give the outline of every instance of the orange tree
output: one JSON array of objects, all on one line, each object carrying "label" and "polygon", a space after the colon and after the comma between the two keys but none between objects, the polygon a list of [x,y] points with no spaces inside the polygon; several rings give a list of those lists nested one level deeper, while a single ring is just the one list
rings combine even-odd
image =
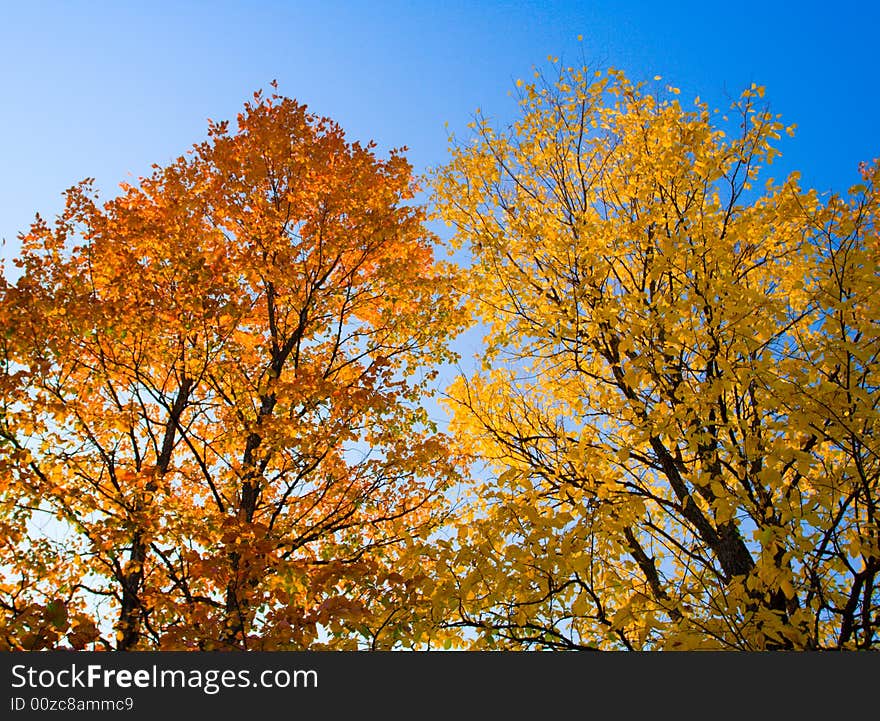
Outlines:
[{"label": "orange tree", "polygon": [[2,285],[2,375],[0,379],[0,487],[3,581],[0,587],[0,645],[6,648],[99,647],[122,649],[222,649],[381,648],[418,643],[421,570],[408,556],[412,537],[429,535],[445,514],[444,492],[456,478],[454,457],[421,403],[431,392],[434,364],[451,358],[445,342],[459,317],[449,286],[449,269],[433,259],[434,240],[423,225],[423,211],[411,202],[415,188],[409,165],[399,151],[382,161],[371,146],[347,142],[339,126],[287,98],[257,94],[240,115],[234,133],[225,122],[210,124],[208,140],[102,205],[88,180],[67,192],[65,209],[53,224],[38,219],[22,238],[18,281]]},{"label": "orange tree", "polygon": [[522,87],[519,119],[505,131],[478,117],[472,141],[454,146],[452,159],[434,180],[439,212],[474,256],[466,287],[474,317],[487,328],[481,370],[457,380],[449,392],[456,436],[489,471],[474,485],[470,516],[439,553],[447,571],[434,588],[435,611],[447,626],[467,628],[474,647],[671,649],[876,648],[880,614],[880,518],[878,514],[880,365],[877,165],[862,167],[863,181],[846,196],[822,198],[799,187],[797,176],[759,184],[759,170],[773,161],[783,126],[763,105],[763,87],[749,88],[722,119],[700,101],[686,109],[670,87],[664,100],[619,73],[568,69],[553,84],[540,80]]}]

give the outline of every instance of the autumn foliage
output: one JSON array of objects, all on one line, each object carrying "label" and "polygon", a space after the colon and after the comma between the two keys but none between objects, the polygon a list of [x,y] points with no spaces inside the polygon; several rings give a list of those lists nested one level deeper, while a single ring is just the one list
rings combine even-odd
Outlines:
[{"label": "autumn foliage", "polygon": [[19,280],[4,288],[0,425],[3,579],[0,595],[2,647],[220,649],[383,648],[412,637],[421,569],[407,558],[408,538],[430,533],[446,513],[443,494],[456,477],[447,440],[435,432],[421,401],[429,391],[433,364],[450,356],[443,338],[454,325],[455,309],[419,208],[410,203],[415,188],[410,167],[398,151],[381,161],[370,146],[346,142],[340,127],[287,98],[256,96],[239,117],[235,133],[224,123],[210,124],[209,139],[102,205],[87,181],[67,192],[65,210],[52,225],[39,219],[22,239]]},{"label": "autumn foliage", "polygon": [[[471,257],[461,268],[440,262],[404,155],[348,142],[337,125],[276,94],[254,96],[233,128],[212,122],[206,142],[103,203],[88,180],[67,192],[65,209],[52,224],[39,218],[23,236],[16,279],[0,282],[0,648],[231,649],[475,648],[488,649],[877,649],[880,626],[880,272],[878,164],[861,167],[862,182],[840,196],[801,188],[796,173],[778,182],[766,176],[785,128],[753,85],[723,115],[701,102],[683,105],[675,88],[633,83],[618,71],[559,68],[558,80],[520,84],[520,116],[508,129],[480,117],[432,179],[435,212],[455,230],[453,245]],[[437,370],[456,359],[454,337],[468,322],[485,330],[476,370],[463,372],[446,391],[447,435],[436,429]]]},{"label": "autumn foliage", "polygon": [[560,68],[557,82],[537,81],[522,87],[519,118],[511,128],[499,130],[478,117],[472,141],[457,145],[435,183],[440,212],[474,256],[467,285],[474,317],[488,328],[480,371],[461,377],[450,391],[456,436],[489,469],[484,479],[473,482],[471,512],[438,556],[445,565],[435,611],[444,624],[470,630],[470,645],[481,648],[760,649],[876,648],[880,626],[880,357],[880,274],[878,270],[878,166],[862,168],[863,181],[846,196],[823,197],[799,187],[797,174],[778,183],[759,173],[774,160],[783,124],[764,107],[762,87],[749,88],[724,117],[698,101],[688,110],[672,87],[652,93],[619,73]]}]

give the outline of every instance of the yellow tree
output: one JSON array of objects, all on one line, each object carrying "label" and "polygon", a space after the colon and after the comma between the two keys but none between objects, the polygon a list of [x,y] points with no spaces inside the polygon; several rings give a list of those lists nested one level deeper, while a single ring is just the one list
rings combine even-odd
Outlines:
[{"label": "yellow tree", "polygon": [[[434,239],[423,225],[423,210],[411,203],[415,189],[410,166],[399,151],[379,160],[372,146],[347,142],[339,126],[283,96],[257,94],[240,115],[234,133],[225,122],[211,124],[208,140],[102,205],[87,181],[67,192],[65,210],[53,225],[38,219],[23,239],[19,280],[3,288],[4,352],[1,495],[9,529],[3,586],[7,648],[96,644],[122,650],[146,648],[217,649],[385,648],[419,641],[421,568],[409,556],[412,538],[430,534],[446,513],[443,493],[456,478],[454,457],[423,409],[434,379],[433,364],[452,357],[445,344],[459,314],[448,288],[449,269],[433,259]],[[26,635],[47,615],[58,622],[37,638]],[[14,556],[23,549],[45,557],[41,568]]]},{"label": "yellow tree", "polygon": [[450,163],[435,175],[438,210],[474,256],[466,286],[473,314],[487,328],[481,369],[457,380],[449,391],[455,434],[487,471],[474,485],[470,517],[439,551],[447,573],[436,582],[434,610],[447,626],[467,628],[474,647],[630,649],[876,648],[880,623],[878,481],[879,311],[877,166],[863,168],[864,183],[844,197],[821,198],[798,187],[798,177],[758,184],[760,169],[773,161],[783,126],[763,105],[763,87],[751,86],[723,117],[698,100],[686,109],[670,86],[659,96],[614,70],[559,69],[558,81],[522,85],[519,119],[505,131],[478,117],[471,142],[454,145]]}]

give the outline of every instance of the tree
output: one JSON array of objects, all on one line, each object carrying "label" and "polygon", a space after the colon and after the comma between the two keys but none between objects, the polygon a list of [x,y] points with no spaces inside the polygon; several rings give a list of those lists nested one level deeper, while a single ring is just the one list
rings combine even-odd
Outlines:
[{"label": "tree", "polygon": [[88,180],[66,192],[66,207],[53,225],[39,218],[23,237],[17,283],[3,283],[0,311],[4,325],[0,418],[0,501],[3,511],[2,643],[5,648],[102,647],[121,649],[223,649],[382,648],[419,642],[419,585],[425,573],[409,555],[413,537],[429,535],[447,512],[443,493],[457,478],[454,454],[428,417],[422,403],[432,393],[433,364],[453,357],[445,343],[459,319],[446,265],[435,261],[422,209],[410,202],[417,187],[401,151],[379,160],[372,144],[347,143],[339,126],[287,98],[257,94],[240,115],[235,133],[226,122],[210,123],[208,140],[102,205]]},{"label": "tree", "polygon": [[449,392],[456,435],[488,470],[474,485],[471,515],[439,554],[448,571],[435,590],[435,611],[447,626],[469,629],[474,647],[630,649],[876,649],[880,624],[878,480],[880,311],[877,222],[879,165],[862,166],[863,184],[826,199],[798,187],[798,175],[758,188],[759,170],[773,161],[783,124],[763,106],[763,88],[752,85],[722,118],[698,100],[687,110],[669,87],[662,98],[616,70],[560,69],[557,82],[538,80],[521,88],[519,119],[506,131],[478,116],[472,142],[453,146],[452,161],[435,176],[438,211],[474,255],[466,286],[472,313],[487,328],[481,370],[459,378]]}]

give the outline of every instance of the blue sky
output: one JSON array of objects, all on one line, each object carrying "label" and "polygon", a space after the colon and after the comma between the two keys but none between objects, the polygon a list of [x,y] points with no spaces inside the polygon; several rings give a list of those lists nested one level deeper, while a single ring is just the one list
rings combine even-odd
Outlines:
[{"label": "blue sky", "polygon": [[207,118],[233,118],[250,94],[277,78],[280,91],[339,121],[352,139],[375,139],[381,149],[406,145],[418,172],[445,160],[447,123],[461,135],[477,107],[502,122],[511,120],[515,105],[508,93],[517,77],[529,78],[533,66],[544,67],[549,53],[575,64],[583,55],[592,65],[621,67],[636,80],[658,75],[681,88],[683,99],[698,95],[719,106],[752,82],[767,85],[767,98],[786,123],[798,123],[797,138],[785,140],[777,178],[783,170],[800,169],[805,186],[844,189],[856,181],[857,162],[879,156],[880,83],[875,45],[880,13],[873,2],[736,3],[660,2],[317,2],[23,2],[0,0],[0,85],[3,101],[0,117],[0,237],[7,239],[3,256],[15,254],[17,233],[26,228],[37,210],[50,217],[60,206],[60,192],[80,179],[92,175],[105,196],[114,194],[118,183],[149,172],[151,163],[167,163],[205,135]]}]

